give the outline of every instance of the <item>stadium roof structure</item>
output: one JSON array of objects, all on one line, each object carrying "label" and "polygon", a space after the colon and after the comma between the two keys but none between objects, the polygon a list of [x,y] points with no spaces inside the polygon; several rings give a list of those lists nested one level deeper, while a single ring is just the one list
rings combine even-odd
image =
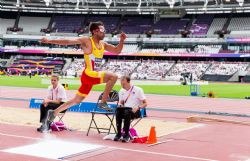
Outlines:
[{"label": "stadium roof structure", "polygon": [[166,14],[170,15],[178,14],[182,12],[193,14],[212,13],[239,13],[250,12],[250,0],[0,0],[0,11],[11,11],[34,12],[61,13],[66,13],[79,14],[84,13],[103,14],[110,13],[117,14],[121,13],[130,14],[138,14],[136,13],[145,14]]}]

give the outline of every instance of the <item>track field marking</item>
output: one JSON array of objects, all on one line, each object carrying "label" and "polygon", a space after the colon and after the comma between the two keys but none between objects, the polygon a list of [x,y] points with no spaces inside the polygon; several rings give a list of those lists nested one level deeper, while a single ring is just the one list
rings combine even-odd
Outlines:
[{"label": "track field marking", "polygon": [[[165,153],[161,153],[148,151],[138,150],[126,148],[115,147],[111,147],[111,146],[108,148],[114,148],[112,149],[127,151],[143,153],[155,155],[167,156],[172,157],[188,159],[204,161],[219,161],[217,160],[205,158],[196,157],[181,155]],[[16,135],[5,133],[1,133],[0,131],[0,135],[4,136],[20,138],[36,140],[43,140],[44,138],[29,137],[20,135]],[[0,151],[2,151],[1,149]]]},{"label": "track field marking", "polygon": [[195,160],[208,161],[219,161],[217,160],[205,158],[195,157],[181,155],[173,154],[163,153],[155,152],[147,151],[139,150],[129,149],[125,148],[113,147],[114,149],[128,151],[142,153],[150,154],[154,155],[169,156],[171,157],[182,158]]},{"label": "track field marking", "polygon": [[18,135],[9,134],[0,132],[0,135],[9,137],[13,137],[27,139],[38,140],[42,140],[43,138],[30,137],[26,136]]}]

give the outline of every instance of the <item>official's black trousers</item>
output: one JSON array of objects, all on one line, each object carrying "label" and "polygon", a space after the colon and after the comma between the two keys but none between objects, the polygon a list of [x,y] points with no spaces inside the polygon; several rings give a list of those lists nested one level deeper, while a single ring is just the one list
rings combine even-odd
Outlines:
[{"label": "official's black trousers", "polygon": [[[44,120],[47,114],[48,110],[54,110],[58,108],[58,107],[64,103],[64,102],[59,103],[61,104],[49,103],[48,104],[46,107],[42,104],[41,103],[40,110],[40,122],[42,123]],[[64,111],[61,112],[64,113],[68,110],[64,110]]]},{"label": "official's black trousers", "polygon": [[121,131],[122,121],[124,118],[124,128],[123,128],[126,136],[127,135],[129,134],[129,130],[131,122],[132,119],[139,118],[140,116],[140,110],[136,111],[136,112],[135,114],[132,110],[132,108],[128,108],[126,107],[124,108],[120,107],[122,108],[117,108],[116,113],[116,123],[118,135],[121,135]]}]

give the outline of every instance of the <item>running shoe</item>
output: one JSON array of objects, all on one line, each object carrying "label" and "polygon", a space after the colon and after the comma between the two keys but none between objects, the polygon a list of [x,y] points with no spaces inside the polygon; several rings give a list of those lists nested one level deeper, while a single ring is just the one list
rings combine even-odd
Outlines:
[{"label": "running shoe", "polygon": [[104,103],[98,103],[98,107],[101,109],[105,110],[109,112],[112,112],[114,110],[108,106],[107,102]]}]

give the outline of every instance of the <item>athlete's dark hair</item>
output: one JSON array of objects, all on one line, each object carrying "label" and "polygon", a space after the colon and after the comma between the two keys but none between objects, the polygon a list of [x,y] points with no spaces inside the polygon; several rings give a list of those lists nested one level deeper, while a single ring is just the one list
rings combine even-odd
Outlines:
[{"label": "athlete's dark hair", "polygon": [[89,29],[92,34],[94,33],[92,32],[100,27],[98,26],[104,26],[103,22],[99,21],[95,22],[91,22],[89,25]]},{"label": "athlete's dark hair", "polygon": [[131,76],[123,76],[122,75],[121,80],[125,79],[129,84],[131,79],[130,77]]}]

